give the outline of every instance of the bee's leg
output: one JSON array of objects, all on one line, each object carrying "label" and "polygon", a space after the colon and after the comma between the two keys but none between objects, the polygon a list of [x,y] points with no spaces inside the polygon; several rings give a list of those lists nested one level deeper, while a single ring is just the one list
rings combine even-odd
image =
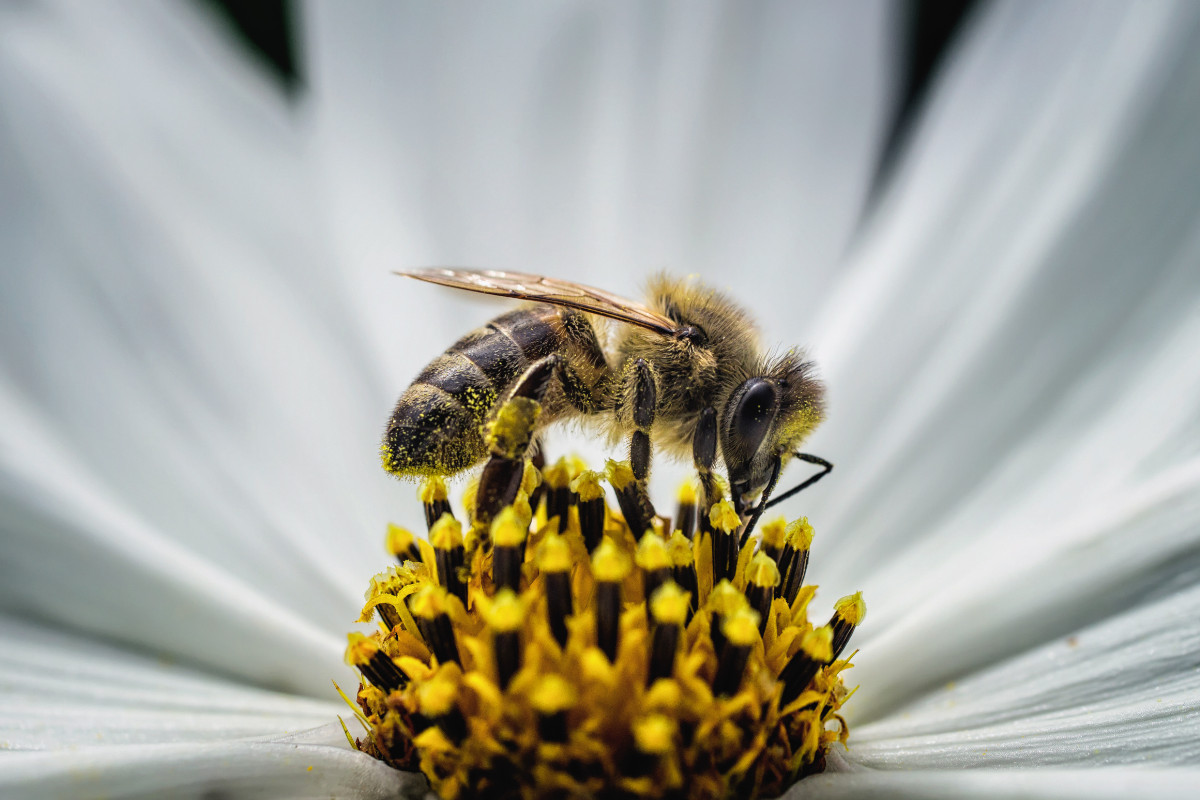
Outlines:
[{"label": "bee's leg", "polygon": [[630,466],[632,475],[613,475],[613,482],[621,510],[636,538],[640,538],[656,514],[648,493],[647,487],[651,456],[650,431],[656,415],[657,405],[657,380],[653,369],[645,359],[639,358],[624,371],[623,380],[622,402],[627,403],[634,429],[630,442]]},{"label": "bee's leg", "polygon": [[484,427],[486,444],[491,455],[481,475],[475,502],[475,515],[479,521],[487,522],[516,498],[524,473],[524,458],[530,447],[541,410],[541,402],[562,360],[561,356],[553,354],[532,364],[512,388],[504,401],[495,408]]},{"label": "bee's leg", "polygon": [[761,498],[757,504],[749,510],[749,514],[740,537],[739,547],[743,548],[747,545],[750,535],[759,519],[768,506],[768,502],[778,482],[782,469],[781,457],[777,455],[772,461],[772,472],[767,484],[762,491]]},{"label": "bee's leg", "polygon": [[693,459],[701,484],[702,493],[697,521],[698,531],[712,533],[710,514],[711,509],[721,498],[721,492],[712,469],[715,463],[718,435],[716,413],[714,407],[707,407],[700,413],[693,439]]},{"label": "bee's leg", "polygon": [[715,530],[712,523],[711,512],[714,506],[721,501],[723,493],[712,469],[715,463],[718,435],[715,409],[709,406],[700,413],[693,439],[693,461],[700,479],[702,491],[701,504],[697,514],[698,532],[709,534],[712,545],[712,556],[715,581],[733,576],[738,558],[738,540],[734,535]]},{"label": "bee's leg", "polygon": [[657,388],[655,378],[649,363],[638,357],[633,366],[632,417],[635,429],[631,437],[630,450],[630,463],[636,480],[643,482],[647,480],[651,461],[650,430],[655,418],[657,403]]}]

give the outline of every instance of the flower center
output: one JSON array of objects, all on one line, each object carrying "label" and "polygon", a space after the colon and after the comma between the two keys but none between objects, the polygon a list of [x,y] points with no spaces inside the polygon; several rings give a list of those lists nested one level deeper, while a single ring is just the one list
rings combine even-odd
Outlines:
[{"label": "flower center", "polygon": [[[797,780],[823,769],[825,748],[849,733],[837,710],[848,696],[839,674],[851,664],[841,654],[866,611],[860,593],[839,600],[828,624],[812,626],[806,612],[816,587],[803,584],[813,532],[806,519],[768,521],[757,538],[742,540],[746,524],[715,481],[682,487],[674,523],[656,515],[638,536],[626,520],[643,515],[630,465],[610,462],[606,477],[564,460],[543,469],[527,463],[517,496],[487,523],[474,517],[472,490],[466,494],[468,529],[456,519],[441,478],[428,479],[420,488],[429,534],[427,542],[394,525],[388,531],[388,549],[400,563],[372,579],[360,622],[378,616],[381,629],[370,636],[351,634],[346,660],[363,675],[353,708],[366,733],[351,745],[402,770],[420,769],[443,798],[608,796],[705,798],[776,796]],[[620,511],[605,504],[604,477],[620,499]]]}]

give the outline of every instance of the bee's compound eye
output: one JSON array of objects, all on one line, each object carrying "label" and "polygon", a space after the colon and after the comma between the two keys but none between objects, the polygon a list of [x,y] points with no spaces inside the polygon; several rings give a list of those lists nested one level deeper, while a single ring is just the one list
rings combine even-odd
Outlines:
[{"label": "bee's compound eye", "polygon": [[778,401],[778,390],[769,380],[762,378],[753,378],[743,384],[744,389],[733,411],[732,420],[732,428],[747,453],[751,454],[757,451],[772,423],[776,414]]}]

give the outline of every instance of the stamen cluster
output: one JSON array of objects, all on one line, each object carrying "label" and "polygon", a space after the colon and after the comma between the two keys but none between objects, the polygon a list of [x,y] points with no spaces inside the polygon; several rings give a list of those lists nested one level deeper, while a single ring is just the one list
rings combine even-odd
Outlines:
[{"label": "stamen cluster", "polygon": [[421,770],[442,798],[551,798],[607,796],[697,798],[776,796],[803,776],[822,770],[826,745],[848,734],[838,710],[848,695],[839,674],[851,664],[840,654],[865,612],[860,594],[841,599],[828,625],[813,627],[806,612],[816,587],[803,584],[813,532],[806,520],[766,522],[757,539],[741,536],[747,524],[717,492],[684,487],[674,525],[657,515],[639,537],[606,501],[602,480],[613,484],[619,499],[629,480],[629,465],[610,462],[607,477],[564,460],[543,470],[527,463],[517,498],[488,521],[476,518],[468,491],[467,529],[455,518],[441,479],[430,479],[420,488],[428,526],[428,541],[393,525],[387,545],[400,563],[372,579],[361,621],[378,617],[381,629],[370,636],[352,633],[346,659],[363,675],[353,707],[367,732],[352,745],[402,770]]}]

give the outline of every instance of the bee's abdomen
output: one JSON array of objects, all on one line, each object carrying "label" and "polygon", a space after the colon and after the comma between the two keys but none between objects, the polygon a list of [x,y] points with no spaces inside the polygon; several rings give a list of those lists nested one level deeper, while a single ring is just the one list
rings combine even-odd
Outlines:
[{"label": "bee's abdomen", "polygon": [[556,309],[532,309],[513,311],[462,338],[427,366],[399,399],[385,433],[381,450],[385,469],[397,475],[452,474],[471,467],[487,454],[481,427],[500,396],[514,383],[528,365],[561,347],[563,336]]}]

